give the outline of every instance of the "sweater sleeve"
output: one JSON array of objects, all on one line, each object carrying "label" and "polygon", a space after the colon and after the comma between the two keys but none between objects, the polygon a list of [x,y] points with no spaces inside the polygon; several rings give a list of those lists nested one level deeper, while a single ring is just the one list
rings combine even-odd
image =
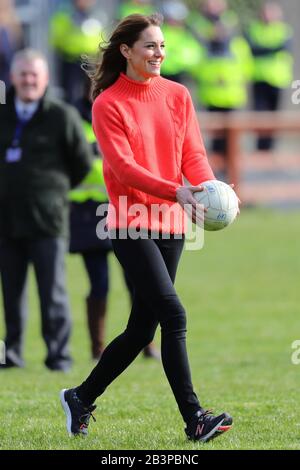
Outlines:
[{"label": "sweater sleeve", "polygon": [[134,157],[134,153],[129,143],[120,114],[116,108],[112,103],[98,101],[93,105],[93,127],[103,155],[109,165],[115,176],[121,184],[129,186],[154,196],[172,201],[176,201],[176,191],[180,184],[166,180],[155,175],[137,163]]},{"label": "sweater sleeve", "polygon": [[182,164],[182,172],[189,182],[193,185],[197,185],[208,180],[215,179],[215,177],[208,161],[204,145],[200,131],[198,121],[190,94],[187,91],[186,112],[186,130],[183,147]]}]

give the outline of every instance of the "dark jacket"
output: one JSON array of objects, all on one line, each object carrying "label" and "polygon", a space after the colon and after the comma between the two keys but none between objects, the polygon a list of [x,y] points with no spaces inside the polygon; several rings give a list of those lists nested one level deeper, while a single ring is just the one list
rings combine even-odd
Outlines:
[{"label": "dark jacket", "polygon": [[[107,216],[101,217],[96,214],[99,206],[102,205],[102,209],[108,206],[108,196],[107,201],[88,199],[83,202],[73,201],[70,208],[70,238],[69,251],[72,253],[79,253],[83,254],[87,252],[96,251],[106,252],[112,250],[112,245],[107,232],[101,234],[101,237],[98,237],[99,223]],[[92,124],[92,106],[88,95],[78,100],[75,105],[83,121]],[[90,152],[95,160],[100,158],[96,137],[94,137],[94,141],[89,140]],[[99,180],[99,194],[103,195],[103,175]],[[78,188],[82,190],[82,186]],[[106,234],[105,238],[102,237]]]},{"label": "dark jacket", "polygon": [[46,96],[42,99],[39,108],[32,118],[25,126],[21,136],[20,145],[22,149],[22,159],[17,163],[6,163],[6,151],[11,146],[17,123],[17,117],[14,104],[14,92],[8,96],[7,105],[0,105],[0,238],[31,238],[67,236],[68,232],[68,192],[70,188],[76,186],[87,174],[91,166],[90,152],[82,129],[81,120],[76,110],[72,107],[60,101],[51,99]]}]

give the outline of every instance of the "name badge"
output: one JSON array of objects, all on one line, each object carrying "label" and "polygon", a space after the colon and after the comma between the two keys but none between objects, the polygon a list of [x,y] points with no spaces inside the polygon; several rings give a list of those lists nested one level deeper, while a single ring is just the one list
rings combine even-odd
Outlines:
[{"label": "name badge", "polygon": [[7,148],[5,161],[8,163],[15,163],[20,161],[22,157],[22,149],[18,147],[14,148],[9,148],[8,150]]}]

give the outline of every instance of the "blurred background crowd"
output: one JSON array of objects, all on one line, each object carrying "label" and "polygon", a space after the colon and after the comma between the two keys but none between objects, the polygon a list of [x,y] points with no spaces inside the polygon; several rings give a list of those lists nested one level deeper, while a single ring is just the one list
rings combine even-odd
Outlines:
[{"label": "blurred background crowd", "polygon": [[[237,0],[128,0],[113,0],[109,2],[102,0],[0,0],[0,79],[9,85],[9,67],[14,51],[29,46],[38,49],[45,54],[51,65],[51,84],[57,94],[73,104],[85,91],[85,76],[80,67],[81,56],[86,54],[90,56],[96,53],[101,37],[106,40],[117,20],[133,12],[149,13],[155,11],[161,11],[165,17],[164,31],[168,55],[162,71],[164,76],[187,84],[192,90],[195,103],[199,108],[225,111],[247,107],[257,109],[291,108],[291,84],[300,67],[296,52],[297,34],[296,24],[300,7],[298,0],[286,2],[266,2],[262,0],[251,0],[244,2]],[[268,143],[260,142],[261,147],[268,147]],[[287,93],[281,98],[281,91],[285,89]]]}]

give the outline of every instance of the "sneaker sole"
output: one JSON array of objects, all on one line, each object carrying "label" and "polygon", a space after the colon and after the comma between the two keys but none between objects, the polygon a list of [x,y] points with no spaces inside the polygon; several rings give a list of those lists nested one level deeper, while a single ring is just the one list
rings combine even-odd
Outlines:
[{"label": "sneaker sole", "polygon": [[71,430],[71,422],[72,422],[70,409],[68,404],[65,399],[65,392],[68,390],[66,389],[62,389],[60,393],[60,401],[63,409],[66,415],[66,425],[67,431],[70,437],[74,436],[74,435]]},{"label": "sneaker sole", "polygon": [[231,429],[232,425],[223,425],[225,426],[221,426],[218,428],[218,432],[225,432]]},{"label": "sneaker sole", "polygon": [[220,436],[231,429],[232,425],[228,425],[224,426],[220,426],[217,430],[214,435],[213,435],[208,439],[211,441]]}]

